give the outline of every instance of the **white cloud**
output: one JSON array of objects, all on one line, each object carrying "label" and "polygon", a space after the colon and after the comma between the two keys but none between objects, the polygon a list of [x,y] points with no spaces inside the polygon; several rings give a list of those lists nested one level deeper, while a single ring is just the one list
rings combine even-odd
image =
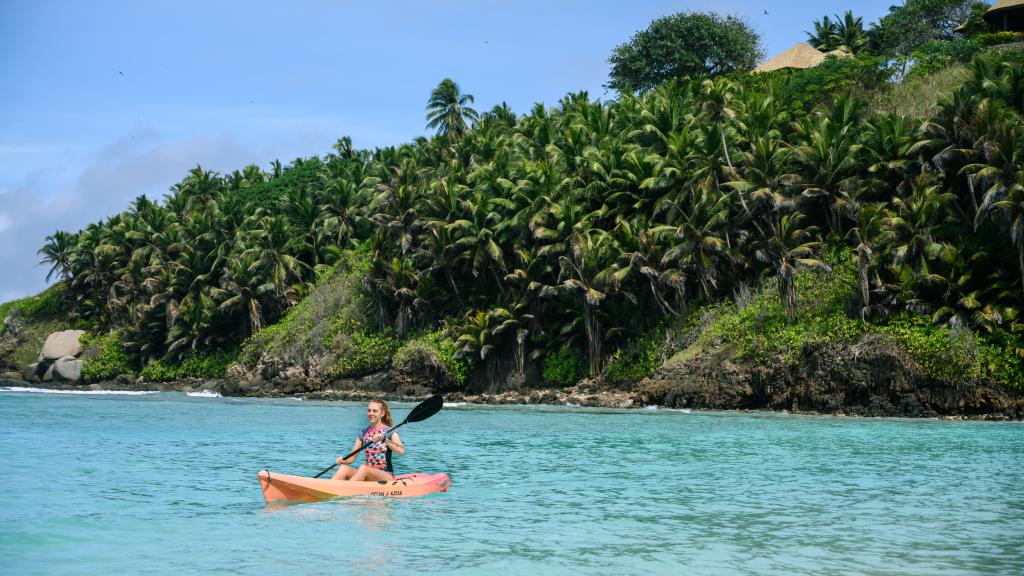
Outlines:
[{"label": "white cloud", "polygon": [[198,164],[207,169],[226,172],[261,160],[256,151],[240,143],[232,135],[202,136],[186,140],[168,141],[153,131],[137,131],[103,146],[90,163],[69,180],[53,167],[42,168],[27,175],[21,183],[0,192],[0,294],[3,301],[36,293],[45,288],[46,267],[38,265],[38,251],[47,236],[58,230],[77,231],[89,224],[123,211],[135,197],[144,194],[155,200],[161,199],[170,186],[184,178],[189,170]]}]

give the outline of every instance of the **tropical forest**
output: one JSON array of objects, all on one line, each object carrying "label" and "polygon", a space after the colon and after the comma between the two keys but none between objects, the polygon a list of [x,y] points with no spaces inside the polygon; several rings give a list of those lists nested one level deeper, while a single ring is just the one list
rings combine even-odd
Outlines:
[{"label": "tropical forest", "polygon": [[708,12],[680,13],[654,21],[613,50],[606,94],[573,93],[527,110],[477,107],[470,87],[445,78],[424,99],[427,136],[390,148],[362,149],[346,136],[321,155],[218,173],[196,165],[160,199],[139,195],[124,211],[76,231],[54,231],[38,252],[54,283],[40,295],[1,304],[0,368],[20,373],[53,330],[83,330],[81,384],[216,381],[225,394],[282,395],[351,390],[416,395],[430,390],[518,401],[548,401],[604,391],[633,405],[777,408],[872,414],[1024,413],[1024,52],[1021,33],[991,30],[984,19],[987,4],[960,0],[909,0],[870,26],[851,11],[808,21],[806,43],[828,56],[816,66],[753,71],[766,57],[757,35],[744,20]]}]

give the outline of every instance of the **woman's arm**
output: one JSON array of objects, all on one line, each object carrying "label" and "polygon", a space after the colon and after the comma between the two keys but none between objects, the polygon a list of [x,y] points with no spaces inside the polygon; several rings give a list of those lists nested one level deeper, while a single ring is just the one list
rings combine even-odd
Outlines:
[{"label": "woman's arm", "polygon": [[397,432],[394,432],[390,437],[385,439],[385,445],[389,448],[395,453],[399,455],[403,455],[405,451],[404,446]]},{"label": "woman's arm", "polygon": [[[350,458],[346,460],[343,456],[339,456],[336,460],[336,464],[349,464],[353,463],[358,455],[354,455]],[[354,443],[351,450],[349,452],[353,452],[359,449],[362,445],[361,439],[357,438]]]}]

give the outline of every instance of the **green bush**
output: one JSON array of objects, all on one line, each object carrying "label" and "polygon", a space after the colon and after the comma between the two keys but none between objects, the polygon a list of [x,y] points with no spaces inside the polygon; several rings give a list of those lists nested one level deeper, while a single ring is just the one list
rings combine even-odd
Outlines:
[{"label": "green bush", "polygon": [[347,330],[342,331],[335,337],[332,348],[334,360],[328,374],[333,377],[358,377],[385,369],[389,366],[395,354],[402,345],[393,330],[373,331],[356,321],[350,321]]},{"label": "green bush", "polygon": [[768,73],[781,82],[778,96],[781,101],[790,103],[792,108],[797,111],[809,111],[817,106],[830,104],[831,100],[844,93],[860,93],[873,90],[885,83],[892,73],[879,58],[870,57],[845,58],[830,56],[821,63],[810,68],[798,70],[781,70]]},{"label": "green bush", "polygon": [[458,347],[454,339],[452,339],[444,329],[439,329],[412,339],[402,346],[396,353],[393,360],[393,365],[400,366],[413,360],[417,354],[428,354],[441,366],[456,383],[464,384],[472,369],[470,363],[463,358],[455,358]]},{"label": "green bush", "polygon": [[87,383],[110,380],[122,374],[132,374],[136,373],[124,345],[123,334],[118,329],[103,335],[98,335],[87,333],[82,336],[80,340],[83,347],[82,360],[83,358],[82,375],[83,381]]},{"label": "green bush", "polygon": [[154,382],[165,382],[183,378],[211,379],[224,377],[226,370],[235,360],[237,356],[237,350],[231,349],[224,349],[205,352],[193,352],[183,358],[181,362],[177,363],[155,360],[146,365],[140,373],[144,380]]},{"label": "green bush", "polygon": [[625,346],[615,351],[608,360],[604,373],[605,378],[616,383],[637,381],[649,376],[663,363],[665,348],[662,340],[657,338],[656,334],[648,333]]},{"label": "green bush", "polygon": [[1024,33],[1009,31],[1002,31],[998,32],[978,34],[971,39],[984,46],[993,46],[1024,41]]},{"label": "green bush", "polygon": [[55,317],[59,314],[62,308],[62,301],[64,294],[64,284],[60,282],[48,288],[39,294],[11,301],[0,303],[0,333],[5,329],[4,320],[10,311],[17,311],[27,323]]},{"label": "green bush", "polygon": [[[312,358],[350,353],[359,346],[369,332],[365,319],[368,315],[368,304],[363,291],[362,280],[369,272],[369,251],[367,246],[344,251],[331,271],[322,274],[317,284],[301,302],[289,310],[277,323],[265,327],[244,342],[238,360],[241,365],[254,368],[263,356],[272,357],[277,362],[293,365],[305,365]],[[341,365],[330,368],[337,375],[378,363],[361,361],[349,362],[342,360]]]},{"label": "green bush", "polygon": [[794,322],[787,317],[779,301],[777,281],[774,277],[764,283],[746,305],[727,304],[701,338],[705,341],[721,341],[737,347],[742,358],[763,365],[781,362],[791,364],[798,362],[804,347],[815,343],[850,342],[860,337],[866,329],[860,322],[843,313],[855,285],[856,272],[851,253],[844,251],[827,258],[833,272],[827,273],[814,270],[805,270],[797,273],[798,317]]},{"label": "green bush", "polygon": [[973,39],[958,39],[954,40],[936,40],[925,43],[911,54],[914,63],[910,75],[930,75],[955,63],[963,63],[968,62],[983,49],[982,43]]},{"label": "green bush", "polygon": [[983,340],[966,330],[956,332],[947,327],[934,325],[926,317],[909,317],[895,320],[884,326],[873,327],[873,331],[891,337],[930,377],[949,382],[958,382],[966,380],[988,380],[1015,388],[1021,388],[1024,377],[1020,360],[1014,353],[1014,347],[994,344]]},{"label": "green bush", "polygon": [[584,374],[584,360],[582,354],[574,348],[562,348],[544,358],[543,379],[549,384],[564,387],[574,385]]}]

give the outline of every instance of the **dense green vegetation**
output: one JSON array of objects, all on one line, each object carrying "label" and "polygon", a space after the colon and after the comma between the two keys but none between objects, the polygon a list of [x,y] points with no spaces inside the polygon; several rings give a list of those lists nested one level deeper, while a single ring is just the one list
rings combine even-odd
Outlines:
[{"label": "dense green vegetation", "polygon": [[[1024,264],[1024,58],[1018,51],[979,56],[968,65],[957,64],[969,54],[949,50],[948,38],[925,34],[917,45],[886,45],[884,30],[868,30],[851,14],[822,27],[822,40],[858,53],[805,71],[668,79],[642,92],[599,103],[581,92],[517,116],[505,104],[478,114],[456,84],[446,79],[430,97],[428,118],[436,137],[367,152],[343,138],[325,158],[298,159],[267,174],[252,166],[224,176],[197,167],[159,203],[140,196],[127,211],[76,233],[56,232],[40,252],[64,284],[64,302],[72,317],[99,330],[116,329],[133,367],[164,375],[185,361],[245,343],[238,359],[251,367],[261,360],[308,367],[311,358],[329,358],[317,373],[332,377],[362,375],[417,354],[434,354],[460,383],[472,368],[492,371],[502,358],[513,359],[520,373],[526,361],[543,361],[543,377],[552,384],[570,384],[586,373],[625,381],[647,375],[664,359],[688,345],[683,327],[699,323],[719,338],[730,339],[750,360],[794,359],[806,342],[850,340],[878,330],[902,341],[936,375],[966,374],[1011,383],[1020,373]],[[891,73],[916,51],[923,64],[918,79],[934,76],[922,54],[951,54],[948,96],[903,113],[892,99]],[[972,342],[962,363],[939,362],[941,339]],[[730,304],[741,293],[758,295],[746,305]]]}]

